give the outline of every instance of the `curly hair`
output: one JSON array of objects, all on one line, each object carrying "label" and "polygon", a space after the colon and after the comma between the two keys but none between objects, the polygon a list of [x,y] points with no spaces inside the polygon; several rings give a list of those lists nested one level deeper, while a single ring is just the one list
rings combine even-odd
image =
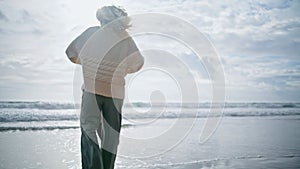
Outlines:
[{"label": "curly hair", "polygon": [[96,15],[97,18],[100,22],[102,26],[107,24],[109,23],[113,24],[113,26],[119,29],[127,29],[131,26],[129,25],[130,19],[127,17],[128,15],[124,8],[113,6],[105,6],[97,10]]}]

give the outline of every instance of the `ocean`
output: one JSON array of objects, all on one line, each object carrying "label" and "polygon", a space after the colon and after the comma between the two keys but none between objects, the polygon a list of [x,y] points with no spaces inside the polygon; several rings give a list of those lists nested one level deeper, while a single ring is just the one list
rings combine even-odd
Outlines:
[{"label": "ocean", "polygon": [[[35,102],[4,102],[3,100],[0,104],[0,131],[29,130],[42,130],[65,129],[78,128],[79,124],[80,104],[67,103]],[[126,103],[123,107],[124,126],[133,125],[137,125],[139,124],[129,123],[135,119],[148,119],[157,118],[161,119],[176,118],[205,118],[209,115],[212,105],[209,103],[179,103],[157,104],[153,105],[146,103],[131,103],[133,104]],[[222,115],[224,117],[249,117],[256,116],[254,117],[277,116],[300,116],[300,103],[225,103]]]},{"label": "ocean", "polygon": [[[186,103],[182,104],[178,103],[159,104],[137,103],[130,104],[126,103],[123,107],[123,117],[120,143],[116,163],[116,169],[174,169],[239,168],[300,168],[300,103],[225,103],[221,119],[216,130],[206,142],[199,142],[201,132],[210,113],[210,108],[215,106],[208,103]],[[79,114],[81,104],[66,103],[32,102],[0,102],[0,168],[7,169],[25,168],[74,169],[81,168]],[[176,123],[179,119],[183,123]]]}]

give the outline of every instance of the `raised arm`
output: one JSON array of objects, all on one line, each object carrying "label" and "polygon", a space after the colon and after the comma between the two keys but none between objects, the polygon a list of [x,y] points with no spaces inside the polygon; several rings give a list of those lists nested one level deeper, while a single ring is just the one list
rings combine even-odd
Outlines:
[{"label": "raised arm", "polygon": [[65,52],[68,57],[70,61],[76,64],[81,64],[80,57],[79,59],[79,54],[84,45],[89,38],[91,36],[97,31],[99,27],[92,27],[90,28],[89,28],[80,35],[74,40],[71,43],[67,48]]},{"label": "raised arm", "polygon": [[144,63],[144,58],[137,47],[134,41],[132,40],[130,40],[128,58],[128,62],[127,62],[128,64],[127,73],[134,73],[140,70],[142,67]]},{"label": "raised arm", "polygon": [[80,64],[79,53],[78,49],[76,49],[76,44],[78,40],[79,37],[77,38],[73,41],[72,42],[67,48],[65,52],[70,61],[76,64]]}]

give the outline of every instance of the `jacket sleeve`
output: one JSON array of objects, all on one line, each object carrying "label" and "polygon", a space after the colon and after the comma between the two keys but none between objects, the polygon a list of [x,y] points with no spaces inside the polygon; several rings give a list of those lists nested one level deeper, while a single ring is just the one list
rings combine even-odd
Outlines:
[{"label": "jacket sleeve", "polygon": [[79,55],[80,51],[89,37],[88,35],[89,35],[91,30],[89,28],[80,35],[74,40],[71,43],[67,48],[65,52],[67,56],[70,60],[72,62],[77,64],[81,64],[80,63]]},{"label": "jacket sleeve", "polygon": [[132,40],[131,39],[129,46],[128,59],[127,63],[128,63],[127,73],[134,73],[140,70],[142,67],[144,63],[144,58],[137,47],[134,41]]},{"label": "jacket sleeve", "polygon": [[79,53],[80,52],[77,47],[78,46],[78,42],[80,38],[80,36],[78,37],[74,40],[71,43],[67,48],[65,52],[70,61],[74,63],[80,64]]}]

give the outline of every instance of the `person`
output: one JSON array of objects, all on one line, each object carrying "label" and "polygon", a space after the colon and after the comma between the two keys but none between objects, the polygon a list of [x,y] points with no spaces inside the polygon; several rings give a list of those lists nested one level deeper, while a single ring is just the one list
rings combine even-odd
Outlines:
[{"label": "person", "polygon": [[[127,15],[124,9],[114,6],[106,6],[97,10],[96,17],[100,22],[101,26],[90,27],[74,40],[66,49],[66,54],[71,62],[82,65],[84,83],[83,90],[80,116],[81,136],[81,145],[82,169],[113,169],[116,157],[121,127],[122,113],[122,108],[125,90],[125,75],[136,72],[140,70],[144,63],[144,59],[134,41],[129,35],[127,31],[130,27]],[[99,146],[97,135],[100,137],[101,145]]]}]

